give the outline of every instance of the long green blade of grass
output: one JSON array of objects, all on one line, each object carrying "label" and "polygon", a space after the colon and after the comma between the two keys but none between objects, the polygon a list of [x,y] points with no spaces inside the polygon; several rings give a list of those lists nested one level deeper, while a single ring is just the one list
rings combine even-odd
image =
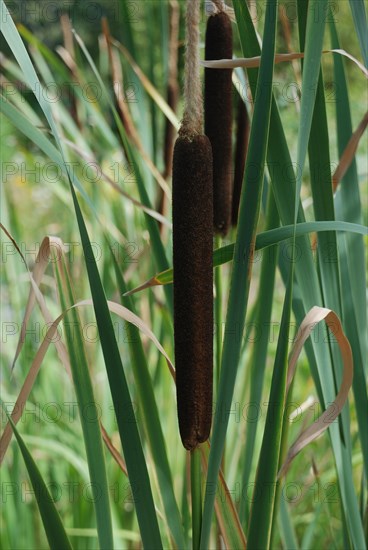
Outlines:
[{"label": "long green blade of grass", "polygon": [[284,547],[290,550],[298,550],[299,548],[298,542],[295,531],[292,524],[287,502],[283,496],[280,501],[280,527],[282,534],[281,536],[284,542]]},{"label": "long green blade of grass", "polygon": [[[365,6],[363,0],[349,0],[354,22],[355,27],[358,37],[362,55],[364,63],[367,68],[368,65],[368,34],[367,19],[366,15]],[[333,25],[333,19],[330,19],[330,20]]]},{"label": "long green blade of grass", "polygon": [[[326,108],[324,94],[324,84],[321,69],[318,80],[308,148],[309,152],[310,175],[315,220],[335,220],[331,174],[328,168],[330,164],[329,140]],[[339,275],[339,266],[337,248],[337,238],[335,233],[320,233],[318,237],[318,259],[325,305],[341,316],[341,289]],[[300,46],[301,51],[304,51],[308,4],[303,0],[298,0],[298,15]],[[336,258],[335,262],[326,261],[326,251]]]},{"label": "long green blade of grass", "polygon": [[[275,282],[277,249],[272,249],[273,255],[263,254],[259,289],[255,321],[255,326],[262,326],[266,328],[261,332],[261,337],[256,340],[250,359],[250,367],[251,369],[249,403],[260,406],[261,402],[271,324],[271,317]],[[254,422],[250,422],[247,427],[244,455],[244,461],[242,477],[242,487],[247,487],[250,479],[251,470],[254,458],[256,434],[258,423],[258,417]],[[275,227],[279,221],[279,217],[271,188],[269,188],[268,206],[266,216],[266,229]],[[244,530],[248,524],[249,518],[249,505],[247,499],[242,499],[239,513]]]},{"label": "long green blade of grass", "polygon": [[308,146],[317,91],[319,76],[325,25],[328,12],[328,4],[327,0],[319,0],[315,2],[308,3],[304,1],[302,5],[310,7],[306,24],[305,40],[301,40],[304,45],[304,51],[305,55],[304,59],[302,81],[302,91],[300,121],[298,139],[297,164],[296,180],[297,188],[296,192],[298,200],[295,201],[295,223],[296,223],[303,173]]},{"label": "long green blade of grass", "polygon": [[198,448],[191,452],[190,460],[191,462],[190,466],[191,474],[191,492],[192,514],[192,546],[193,550],[197,550],[199,548],[201,531],[202,513],[201,477],[201,459],[200,450]]},{"label": "long green blade of grass", "polygon": [[[238,515],[232,498],[230,489],[226,484],[222,473],[220,473],[219,483],[216,489],[216,515],[223,540],[226,548],[242,548],[246,547],[246,541],[244,533],[241,527]],[[201,446],[202,458],[202,465],[207,471],[208,465],[208,458],[210,450],[210,446],[206,444]]]},{"label": "long green blade of grass", "polygon": [[[85,352],[80,318],[76,309],[72,308],[65,319],[64,327],[68,348],[74,385],[76,393],[91,480],[93,495],[93,501],[96,513],[98,538],[101,548],[108,550],[112,549],[114,545],[107,478],[99,420],[99,415],[95,400]],[[75,302],[64,255],[61,256],[60,269],[54,269],[56,275],[59,299],[63,312],[71,307]],[[87,407],[91,413],[86,416],[85,411]]]},{"label": "long green blade of grass", "polygon": [[249,550],[266,549],[270,548],[273,514],[275,506],[275,501],[282,434],[286,386],[286,382],[288,351],[288,337],[290,322],[292,299],[292,285],[293,271],[290,265],[288,285],[285,298],[275,359],[269,399],[270,407],[268,408],[264,432],[253,493],[253,503],[251,508],[247,542]]},{"label": "long green blade of grass", "polygon": [[131,53],[134,58],[136,58],[136,54],[135,41],[134,41],[132,24],[138,20],[141,16],[141,10],[142,8],[139,2],[133,4],[125,0],[120,0],[119,5],[122,11],[122,35],[124,38],[124,42],[126,46]]},{"label": "long green blade of grass", "polygon": [[[297,224],[295,231],[297,237],[304,236],[315,232],[317,233],[327,231],[340,231],[353,234],[364,235],[368,235],[368,230],[365,226],[348,222],[334,221],[319,221],[317,222],[306,222]],[[273,229],[257,234],[255,244],[254,250],[257,251],[279,244],[290,239],[293,235],[294,226],[289,225]],[[234,255],[235,247],[235,243],[231,243],[215,250],[213,254],[213,266],[215,267],[232,261],[237,262],[242,260],[239,255]],[[129,291],[129,294],[148,287],[157,284],[165,285],[173,282],[173,269],[171,268],[155,275],[151,280],[135,289]]]},{"label": "long green blade of grass", "polygon": [[129,477],[133,492],[137,494],[136,505],[136,510],[143,543],[146,546],[152,545],[156,548],[161,548],[162,546],[147,468],[139,435],[137,425],[128,419],[134,418],[134,411],[118,348],[111,318],[108,308],[104,291],[98,271],[91,244],[77,198],[71,181],[70,185],[84,252],[94,307],[101,343],[109,380],[111,392]]},{"label": "long green blade of grass", "polygon": [[[146,433],[150,446],[157,474],[158,481],[166,514],[166,518],[175,543],[178,548],[185,548],[186,544],[183,533],[180,515],[173,488],[173,481],[166,450],[164,437],[161,426],[156,401],[146,358],[139,331],[134,325],[129,324],[128,332],[129,338],[129,347],[135,380],[139,389],[138,394],[141,400]],[[121,295],[125,294],[127,288],[119,266],[114,254],[112,255],[118,287]],[[131,311],[135,313],[133,297],[124,297],[123,304]]]},{"label": "long green blade of grass", "polygon": [[22,454],[32,485],[45,530],[49,545],[52,550],[58,550],[62,548],[66,550],[71,550],[72,547],[65,531],[59,515],[52,498],[40,472],[28,449],[10,417],[7,415]]}]

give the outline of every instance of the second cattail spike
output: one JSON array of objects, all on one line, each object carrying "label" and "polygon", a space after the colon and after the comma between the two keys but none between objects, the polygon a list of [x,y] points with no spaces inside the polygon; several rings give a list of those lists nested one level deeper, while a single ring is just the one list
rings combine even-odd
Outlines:
[{"label": "second cattail spike", "polygon": [[[205,119],[205,133],[211,142],[213,155],[214,218],[214,231],[225,236],[231,224],[232,186],[232,69],[215,69],[205,68],[205,99],[204,103]],[[232,59],[232,28],[230,19],[224,11],[209,17],[207,24],[205,51],[205,60]]]}]

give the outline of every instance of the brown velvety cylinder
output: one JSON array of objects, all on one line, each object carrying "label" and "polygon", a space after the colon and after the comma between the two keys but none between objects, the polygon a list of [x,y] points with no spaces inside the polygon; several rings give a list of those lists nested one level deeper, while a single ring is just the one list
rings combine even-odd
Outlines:
[{"label": "brown velvety cylinder", "polygon": [[173,207],[173,256],[174,278],[174,329],[176,380],[178,416],[180,433],[184,447],[192,451],[198,444],[207,440],[211,429],[212,409],[213,343],[213,209],[212,166],[212,154],[211,145],[207,137],[202,134],[190,138],[180,137],[175,142],[173,161],[172,201]]},{"label": "brown velvety cylinder", "polygon": [[[214,231],[225,236],[229,229],[231,221],[232,195],[232,69],[213,69],[205,68],[205,92],[204,96],[205,126],[205,133],[210,140],[212,146],[213,162],[214,210]],[[230,19],[224,11],[209,17],[207,24],[205,48],[205,60],[232,59],[232,29]]]},{"label": "brown velvety cylinder", "polygon": [[237,118],[237,133],[236,138],[235,163],[232,208],[232,225],[237,226],[241,192],[244,174],[245,165],[248,146],[249,134],[249,123],[248,114],[242,98],[239,98]]}]

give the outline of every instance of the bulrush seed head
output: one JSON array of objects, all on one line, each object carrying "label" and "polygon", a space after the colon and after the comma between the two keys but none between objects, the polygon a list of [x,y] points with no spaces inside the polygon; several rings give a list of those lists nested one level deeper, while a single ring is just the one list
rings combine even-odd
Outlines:
[{"label": "bulrush seed head", "polygon": [[173,253],[174,279],[174,322],[176,379],[178,414],[180,434],[184,447],[192,451],[198,444],[208,439],[211,427],[212,407],[213,335],[213,268],[212,264],[213,230],[212,150],[209,139],[202,134],[189,137],[180,135],[175,144],[173,162]]},{"label": "bulrush seed head", "polygon": [[[213,69],[205,68],[205,98],[204,103],[205,133],[210,140],[212,146],[213,160],[214,213],[214,231],[226,236],[231,223],[232,193],[232,69]],[[226,13],[221,12],[209,17],[207,24],[205,48],[205,60],[232,59],[232,31],[231,22]]]}]

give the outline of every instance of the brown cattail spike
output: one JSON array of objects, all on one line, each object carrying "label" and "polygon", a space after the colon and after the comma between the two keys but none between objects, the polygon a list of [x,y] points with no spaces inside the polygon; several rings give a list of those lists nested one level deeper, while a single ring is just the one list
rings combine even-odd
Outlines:
[{"label": "brown cattail spike", "polygon": [[232,209],[232,225],[236,227],[238,220],[238,215],[240,200],[242,186],[249,138],[249,120],[246,107],[242,98],[239,98],[237,120],[237,133],[236,138],[235,161]]},{"label": "brown cattail spike", "polygon": [[173,255],[174,277],[174,321],[176,378],[178,413],[180,434],[184,447],[189,450],[208,439],[211,427],[212,409],[213,328],[213,271],[212,258],[213,212],[212,157],[211,144],[205,135],[195,135],[190,138],[183,136],[178,138],[175,144],[173,162]]},{"label": "brown cattail spike", "polygon": [[[214,213],[214,228],[216,232],[226,235],[231,222],[232,184],[232,69],[213,69],[205,68],[205,133],[209,138],[212,146],[213,158]],[[232,32],[231,21],[226,13],[221,12],[209,17],[207,24],[205,50],[205,60],[232,59]]]}]

